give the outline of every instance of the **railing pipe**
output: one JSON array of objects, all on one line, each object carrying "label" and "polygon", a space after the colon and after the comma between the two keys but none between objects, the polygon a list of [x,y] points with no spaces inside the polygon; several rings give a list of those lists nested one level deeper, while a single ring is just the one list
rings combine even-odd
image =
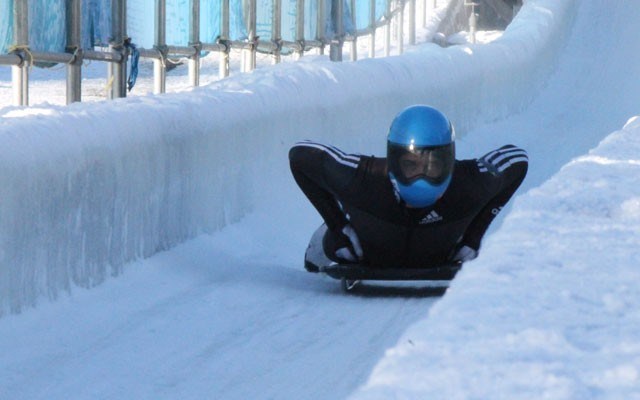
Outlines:
[{"label": "railing pipe", "polygon": [[220,53],[224,52],[227,46],[224,45],[219,43],[202,43],[202,50],[212,52],[220,52]]},{"label": "railing pipe", "polygon": [[193,55],[189,58],[188,65],[189,82],[191,86],[195,87],[199,86],[200,76],[200,51],[201,47],[200,36],[200,0],[190,0],[190,23],[189,46],[192,46],[195,51]]},{"label": "railing pipe", "polygon": [[219,78],[222,79],[229,76],[230,65],[229,54],[230,50],[229,39],[229,27],[230,15],[229,0],[221,0],[221,34],[218,40],[218,44],[224,46],[224,50],[221,53],[219,61]]},{"label": "railing pipe", "polygon": [[[121,77],[120,81],[121,85],[120,89],[122,94],[122,97],[126,97],[127,89],[127,62],[129,54],[129,49],[128,47],[123,47],[122,51],[123,56],[122,60]],[[126,41],[130,42],[130,39],[127,34],[127,0],[120,0],[120,18],[121,22],[122,42],[124,46],[125,42]]]},{"label": "railing pipe", "polygon": [[408,41],[409,45],[415,45],[416,41],[416,15],[415,11],[416,9],[416,5],[415,0],[408,0],[409,9],[408,14],[409,22],[408,20],[409,37]]},{"label": "railing pipe", "polygon": [[112,52],[108,52],[89,50],[83,50],[83,59],[93,60],[98,61],[103,61],[107,62],[120,63],[124,61],[124,54],[120,53]]},{"label": "railing pipe", "polygon": [[257,34],[256,36],[257,26],[257,0],[248,0],[247,33],[248,31],[247,42],[248,46],[242,50],[243,54],[242,72],[249,72],[254,70],[256,66]]},{"label": "railing pipe", "polygon": [[155,33],[154,48],[160,53],[161,57],[153,60],[154,68],[154,87],[153,92],[156,94],[165,93],[166,89],[166,57],[168,53],[168,49],[166,43],[166,0],[155,0]]},{"label": "railing pipe", "polygon": [[281,28],[282,20],[282,8],[281,6],[282,0],[273,0],[272,23],[272,33],[271,40],[275,47],[273,51],[272,58],[272,63],[276,64],[280,63],[281,59],[281,53],[280,48],[282,44]]},{"label": "railing pipe", "polygon": [[0,55],[0,65],[18,66],[23,63],[23,58],[19,56],[19,55],[15,53],[10,53],[12,54],[4,54]]},{"label": "railing pipe", "polygon": [[124,42],[126,34],[125,20],[126,12],[125,0],[112,0],[112,22],[111,20],[112,35],[109,46],[110,51],[123,54],[121,61],[108,64],[108,71],[110,90],[107,95],[111,99],[126,97],[126,50],[124,46]]},{"label": "railing pipe", "polygon": [[465,2],[465,6],[472,8],[470,13],[469,20],[469,26],[470,42],[473,44],[477,43],[476,42],[477,20],[477,19],[475,7],[479,5],[479,3],[471,2]]},{"label": "railing pipe", "polygon": [[344,0],[332,0],[331,14],[331,18],[334,31],[334,35],[331,41],[330,48],[330,57],[331,61],[342,61],[342,48],[344,40],[343,11]]},{"label": "railing pipe", "polygon": [[375,58],[376,34],[376,0],[370,0],[369,15],[369,27],[370,31],[369,52],[369,58]]},{"label": "railing pipe", "polygon": [[68,0],[67,15],[67,38],[66,51],[72,54],[71,58],[67,63],[66,102],[68,104],[81,101],[82,60],[81,37],[81,0]]},{"label": "railing pipe", "polygon": [[384,27],[384,33],[385,37],[384,46],[384,54],[386,58],[390,55],[391,33],[392,18],[391,17],[391,0],[387,0],[387,7],[386,11],[385,16],[386,23]]},{"label": "railing pipe", "polygon": [[[79,55],[69,53],[47,52],[29,51],[29,54],[16,52],[4,55],[0,55],[0,64],[13,65],[20,65],[27,60],[32,61],[39,61],[55,63],[61,63],[68,64],[73,62]],[[82,52],[82,59],[118,63],[124,61],[124,55],[120,53],[101,51],[86,50]],[[160,54],[155,50],[140,49],[142,57],[151,58],[159,58]]]},{"label": "railing pipe", "polygon": [[354,35],[349,35],[351,40],[350,45],[351,50],[350,53],[350,60],[355,62],[358,58],[357,49],[357,42],[358,36],[356,33],[357,29],[355,7],[356,9],[356,0],[350,0],[351,18],[352,25],[354,29]]},{"label": "railing pipe", "polygon": [[319,55],[324,55],[325,39],[325,0],[317,0],[317,15],[316,38],[317,42],[318,40],[322,44],[318,47],[319,51],[318,50]]},{"label": "railing pipe", "polygon": [[299,49],[296,49],[295,52],[296,59],[299,59],[303,56],[305,47],[304,42],[304,22],[305,18],[304,13],[304,0],[296,0],[296,42],[300,43]]},{"label": "railing pipe", "polygon": [[12,83],[14,90],[14,105],[25,106],[29,104],[29,67],[32,62],[30,54],[28,50],[29,43],[28,20],[28,0],[14,0],[13,7],[14,24],[13,28],[15,51],[18,56],[22,59],[21,63],[12,67]]},{"label": "railing pipe", "polygon": [[399,11],[397,15],[397,39],[398,53],[399,55],[403,54],[404,50],[404,18],[405,0],[399,0]]}]

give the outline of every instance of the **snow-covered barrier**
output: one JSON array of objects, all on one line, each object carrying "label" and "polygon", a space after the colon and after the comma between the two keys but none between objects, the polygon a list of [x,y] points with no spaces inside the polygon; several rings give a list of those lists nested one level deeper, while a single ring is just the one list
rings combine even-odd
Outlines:
[{"label": "snow-covered barrier", "polygon": [[635,117],[621,130],[610,135],[588,154],[573,160],[545,184],[518,198],[500,230],[488,238],[481,258],[467,266],[456,278],[448,294],[432,308],[429,317],[408,330],[395,348],[388,350],[365,386],[351,398],[358,399],[408,398],[413,399],[578,399],[597,398],[628,399],[640,397],[640,294],[636,288],[640,279],[640,158],[640,118]]},{"label": "snow-covered barrier", "polygon": [[418,47],[401,56],[347,63],[333,63],[309,57],[299,63],[278,66],[235,77],[187,93],[119,100],[107,103],[24,109],[10,108],[0,109],[0,312],[17,311],[43,296],[53,298],[74,285],[90,287],[119,272],[127,261],[152,255],[204,232],[211,232],[243,216],[264,198],[285,188],[272,186],[273,176],[288,174],[287,150],[292,143],[303,138],[326,140],[347,149],[382,153],[388,122],[403,106],[426,102],[442,109],[455,121],[459,135],[470,127],[515,113],[527,105],[547,79],[570,29],[575,0],[528,0],[503,37],[489,45],[441,47],[431,44]]}]

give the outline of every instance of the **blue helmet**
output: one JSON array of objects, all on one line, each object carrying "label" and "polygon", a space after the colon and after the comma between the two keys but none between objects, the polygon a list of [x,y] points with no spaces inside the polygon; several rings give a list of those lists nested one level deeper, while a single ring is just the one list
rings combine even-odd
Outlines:
[{"label": "blue helmet", "polygon": [[421,208],[431,206],[443,195],[451,180],[455,159],[455,133],[452,124],[442,113],[431,107],[424,105],[415,105],[405,109],[394,118],[389,131],[387,146],[387,157],[389,178],[402,199],[408,206]]}]

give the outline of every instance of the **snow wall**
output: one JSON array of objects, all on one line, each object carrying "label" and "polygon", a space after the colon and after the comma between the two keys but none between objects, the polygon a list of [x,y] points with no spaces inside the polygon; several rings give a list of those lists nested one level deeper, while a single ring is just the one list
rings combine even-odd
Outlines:
[{"label": "snow wall", "polygon": [[429,103],[443,110],[455,123],[461,136],[471,127],[505,117],[525,108],[547,79],[564,44],[576,6],[575,0],[528,0],[503,36],[490,44],[441,48],[431,43],[411,49],[403,56],[332,64],[324,58],[305,57],[303,61],[239,75],[190,92],[58,107],[0,108],[0,311],[16,312],[43,297],[54,298],[75,285],[88,288],[120,273],[125,263],[141,257],[147,257],[203,233],[215,231],[247,214],[261,201],[285,189],[271,185],[272,177],[289,174],[287,152],[292,143],[307,138],[330,142],[349,151],[383,154],[386,131],[395,113],[413,103]]}]

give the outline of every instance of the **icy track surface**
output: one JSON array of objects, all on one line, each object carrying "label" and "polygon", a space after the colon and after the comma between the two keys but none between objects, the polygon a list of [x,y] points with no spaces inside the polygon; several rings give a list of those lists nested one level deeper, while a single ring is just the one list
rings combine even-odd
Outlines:
[{"label": "icy track surface", "polygon": [[[34,309],[0,318],[0,398],[19,399],[205,399],[341,399],[353,394],[355,398],[524,398],[541,399],[640,398],[640,340],[637,335],[639,299],[636,291],[638,274],[628,266],[638,265],[638,179],[612,180],[609,176],[638,176],[638,156],[624,151],[637,148],[637,120],[598,147],[599,142],[640,112],[640,83],[634,71],[640,71],[640,54],[637,50],[639,9],[634,5],[601,0],[578,3],[570,41],[551,80],[526,110],[509,118],[471,130],[458,143],[460,158],[473,157],[509,141],[528,149],[531,161],[530,173],[516,199],[493,228],[480,258],[466,267],[443,300],[430,311],[442,291],[428,288],[403,288],[384,292],[372,287],[365,296],[343,296],[336,282],[303,272],[301,258],[309,236],[320,221],[294,185],[286,168],[269,183],[281,189],[239,222],[139,262],[127,264],[123,274],[89,290],[75,288],[52,303],[42,302]],[[617,242],[590,255],[588,248],[574,250],[588,226],[575,222],[572,218],[599,218],[608,211],[629,226],[592,232],[601,244]],[[612,259],[624,266],[620,279],[579,279],[592,273],[591,268],[613,268]],[[559,306],[577,304],[568,314],[551,314],[544,331],[534,324]],[[551,226],[568,228],[550,232],[567,241],[538,241],[538,233]],[[514,294],[518,284],[528,289],[526,303]],[[528,269],[521,264],[512,270],[504,260],[531,261]],[[562,257],[572,249],[579,262],[569,263]],[[594,191],[580,191],[582,179],[595,185]],[[541,211],[566,206],[567,214]],[[514,332],[510,323],[515,319],[522,322]],[[606,35],[593,29],[606,26]],[[544,284],[534,280],[544,273]],[[538,201],[544,210],[534,211]],[[602,195],[615,190],[618,196]],[[441,384],[443,391],[430,392]],[[612,248],[617,255],[604,254]]]}]

